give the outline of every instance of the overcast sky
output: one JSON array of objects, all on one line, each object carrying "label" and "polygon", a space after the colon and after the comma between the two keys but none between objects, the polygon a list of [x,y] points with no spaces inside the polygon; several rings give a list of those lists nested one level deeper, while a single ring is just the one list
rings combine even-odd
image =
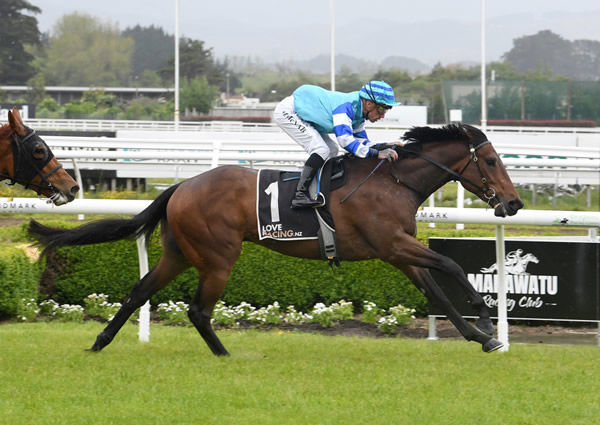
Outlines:
[{"label": "overcast sky", "polygon": [[[480,61],[480,30],[481,0],[335,0],[336,52],[376,61],[392,55],[411,57],[430,65],[440,62],[444,64],[462,61]],[[204,41],[218,57],[235,55],[259,57],[269,61],[282,61],[292,59],[307,59],[317,55],[329,53],[330,0],[303,0],[292,2],[277,0],[230,0],[212,1],[180,0],[180,35]],[[600,40],[600,0],[486,0],[487,61],[497,60],[512,47],[514,38],[534,34],[543,29],[549,29],[569,40],[582,39]],[[49,31],[61,16],[77,11],[115,23],[122,29],[136,25],[161,27],[170,34],[174,34],[175,0],[28,0],[43,10],[37,17],[41,31]]]}]

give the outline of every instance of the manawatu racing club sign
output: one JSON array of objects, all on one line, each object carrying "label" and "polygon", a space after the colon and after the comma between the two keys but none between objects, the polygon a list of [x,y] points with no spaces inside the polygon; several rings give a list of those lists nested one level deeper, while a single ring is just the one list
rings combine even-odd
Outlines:
[{"label": "manawatu racing club sign", "polygon": [[[508,317],[534,319],[589,320],[600,320],[600,244],[591,242],[572,242],[538,241],[531,239],[507,239],[505,243],[506,256],[504,262],[506,274]],[[495,257],[495,240],[482,238],[478,239],[462,238],[431,238],[429,242],[431,249],[456,261],[465,271],[468,281],[481,295],[495,317],[497,314],[498,269]],[[433,276],[453,303],[464,316],[472,316],[476,314],[469,304],[466,294],[460,287],[458,283],[450,282],[448,277],[438,272],[432,272]],[[433,306],[431,314],[444,314]]]}]

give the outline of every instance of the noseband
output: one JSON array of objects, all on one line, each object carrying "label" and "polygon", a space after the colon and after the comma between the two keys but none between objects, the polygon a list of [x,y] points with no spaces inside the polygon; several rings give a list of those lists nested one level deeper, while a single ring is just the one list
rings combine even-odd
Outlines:
[{"label": "noseband", "polygon": [[[492,143],[487,140],[474,147],[471,143],[469,146],[470,157],[467,163],[458,174],[460,178],[475,187],[481,192],[483,197],[487,200],[488,205],[495,209],[502,203],[497,196],[494,188],[488,185],[487,180],[484,176],[479,164],[477,154],[477,150],[486,145]],[[484,187],[477,185],[464,177],[462,175],[471,163],[475,164],[479,173],[482,182]]]},{"label": "noseband", "polygon": [[[9,179],[11,185],[18,183],[22,185],[26,188],[30,188],[34,190],[39,194],[41,190],[47,188],[51,190],[54,194],[50,199],[59,194],[55,187],[47,179],[62,167],[61,163],[46,173],[42,173],[43,168],[54,158],[48,146],[41,138],[37,137],[35,130],[29,131],[25,136],[21,136],[16,133],[13,134],[13,139],[11,143],[13,154],[13,176],[0,173],[0,178]],[[38,143],[42,143],[46,150],[46,157],[40,160],[35,160],[33,156],[35,148]],[[41,181],[45,186],[40,184],[32,183],[32,181],[36,176],[40,177]]]}]

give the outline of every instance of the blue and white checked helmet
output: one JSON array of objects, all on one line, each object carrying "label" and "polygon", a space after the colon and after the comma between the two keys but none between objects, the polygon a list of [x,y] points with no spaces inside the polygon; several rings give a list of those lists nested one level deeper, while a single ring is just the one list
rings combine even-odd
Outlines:
[{"label": "blue and white checked helmet", "polygon": [[401,103],[395,101],[395,97],[393,89],[390,85],[383,81],[375,81],[375,80],[367,83],[362,87],[359,93],[360,97],[378,104],[386,105],[390,107],[400,105]]}]

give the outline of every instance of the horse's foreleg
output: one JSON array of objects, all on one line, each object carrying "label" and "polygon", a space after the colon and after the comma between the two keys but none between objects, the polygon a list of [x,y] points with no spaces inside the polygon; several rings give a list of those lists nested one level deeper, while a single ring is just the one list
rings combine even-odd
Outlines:
[{"label": "horse's foreleg", "polygon": [[189,264],[172,259],[164,254],[160,261],[154,268],[135,284],[127,298],[123,302],[121,307],[114,317],[106,327],[98,336],[90,351],[99,351],[111,342],[121,328],[127,321],[131,315],[149,299],[152,295],[165,286],[180,273],[187,268],[189,268]]},{"label": "horse's foreleg", "polygon": [[[461,268],[452,260],[439,254],[424,246],[411,236],[407,234],[396,234],[397,238],[391,245],[391,253],[382,259],[403,270],[407,275],[425,294],[430,300],[438,305],[467,340],[474,340],[480,342],[483,346],[484,351],[492,351],[500,347],[502,345],[487,333],[492,327],[489,313],[481,295],[474,290],[466,278]],[[469,324],[456,309],[426,269],[435,269],[448,275],[458,281],[469,296],[474,307],[479,309],[480,319],[477,325],[484,328],[483,332]]]},{"label": "horse's foreleg", "polygon": [[468,297],[472,307],[479,316],[475,324],[482,331],[489,335],[493,335],[494,329],[490,316],[489,310],[482,297],[468,280],[462,268],[452,259],[436,253],[432,251],[436,258],[435,264],[432,268],[452,276],[459,284]]},{"label": "horse's foreleg", "polygon": [[436,270],[447,275],[453,279],[466,294],[473,309],[480,316],[475,325],[482,331],[491,336],[494,332],[494,328],[491,320],[489,311],[482,297],[469,282],[463,270],[455,261],[432,250],[426,247],[407,235],[403,242],[397,246],[401,247],[398,254],[390,257],[390,262],[397,262],[401,264],[408,264],[430,269]]},{"label": "horse's foreleg", "polygon": [[494,351],[502,347],[502,343],[493,338],[470,325],[455,308],[439,286],[438,286],[428,270],[414,266],[404,265],[398,266],[426,296],[444,312],[449,319],[459,331],[465,339],[479,342],[482,346],[483,351],[488,352]]}]

